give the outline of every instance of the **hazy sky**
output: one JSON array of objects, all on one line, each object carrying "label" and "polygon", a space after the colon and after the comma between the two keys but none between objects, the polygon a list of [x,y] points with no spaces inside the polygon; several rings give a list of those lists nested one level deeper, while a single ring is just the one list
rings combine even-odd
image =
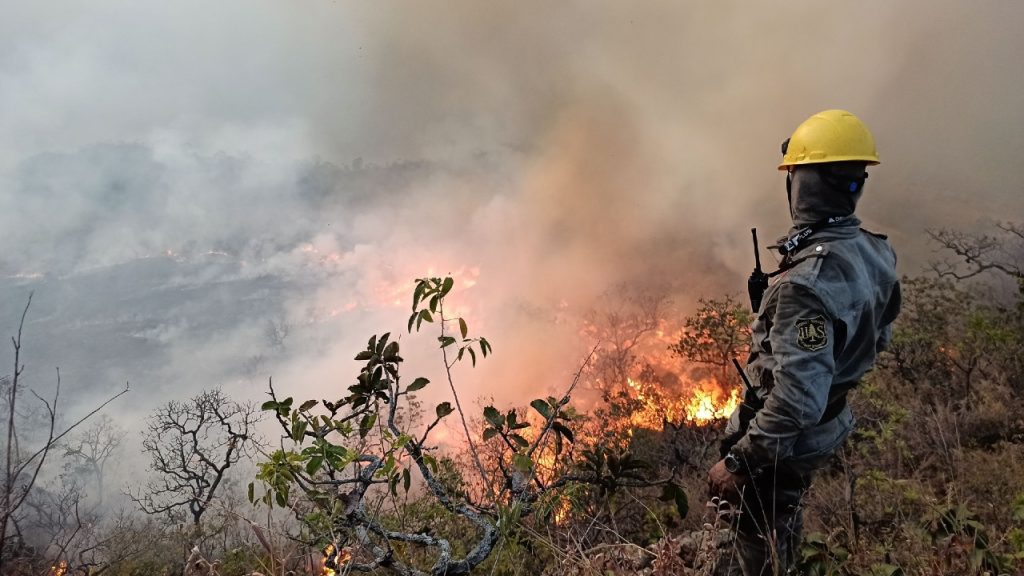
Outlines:
[{"label": "hazy sky", "polygon": [[[1024,108],[1021,104],[1024,4],[1012,1],[622,3],[618,2],[296,2],[243,0],[151,2],[94,0],[4,3],[0,25],[0,222],[5,248],[0,257],[0,328],[10,333],[29,289],[37,292],[28,334],[33,383],[44,386],[54,365],[61,365],[74,403],[132,381],[135,391],[120,407],[136,418],[163,400],[220,384],[239,396],[259,399],[268,375],[291,393],[336,396],[353,377],[352,355],[372,332],[402,331],[413,277],[454,272],[460,278],[459,310],[494,342],[497,355],[476,372],[459,372],[467,394],[515,404],[563,385],[581,353],[576,313],[608,302],[601,297],[612,285],[669,286],[683,311],[699,296],[741,291],[751,264],[748,229],[757,225],[768,240],[788,226],[778,144],[808,115],[826,108],[848,108],[874,130],[883,164],[872,170],[860,211],[867,227],[890,234],[910,274],[931,256],[921,233],[926,227],[963,226],[1024,216]],[[437,375],[430,337],[410,357],[410,371]]]}]

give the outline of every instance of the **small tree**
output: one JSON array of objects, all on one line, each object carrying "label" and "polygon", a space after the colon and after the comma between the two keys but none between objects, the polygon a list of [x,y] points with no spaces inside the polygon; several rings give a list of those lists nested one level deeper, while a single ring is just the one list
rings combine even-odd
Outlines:
[{"label": "small tree", "polygon": [[143,440],[143,451],[151,457],[150,467],[156,475],[140,492],[129,495],[145,513],[173,515],[182,510],[187,510],[195,526],[199,526],[203,514],[208,510],[224,480],[228,469],[259,444],[253,433],[258,417],[258,410],[251,403],[239,403],[229,399],[219,388],[202,392],[186,402],[170,401],[153,412],[149,419]]},{"label": "small tree", "polygon": [[77,476],[88,475],[96,487],[96,506],[100,506],[105,496],[105,479],[107,467],[113,456],[119,452],[125,432],[110,416],[104,415],[80,434],[68,441],[65,447],[66,471]]},{"label": "small tree", "polygon": [[687,360],[712,366],[716,377],[722,383],[729,381],[729,367],[733,359],[748,354],[750,337],[750,325],[753,318],[744,305],[728,295],[721,299],[698,299],[699,307],[694,315],[686,318],[684,331],[678,342],[668,347],[672,352]]},{"label": "small tree", "polygon": [[593,373],[594,383],[606,401],[627,395],[627,381],[640,366],[645,340],[662,326],[662,318],[671,302],[662,290],[638,290],[623,284],[605,293],[602,302],[606,307],[589,311],[586,319],[585,330],[592,339],[599,344],[597,358],[589,367]]}]

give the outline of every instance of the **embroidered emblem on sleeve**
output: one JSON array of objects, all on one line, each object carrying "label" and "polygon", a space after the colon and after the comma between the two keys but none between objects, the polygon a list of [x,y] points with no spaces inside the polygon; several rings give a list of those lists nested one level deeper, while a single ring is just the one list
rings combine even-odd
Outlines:
[{"label": "embroidered emblem on sleeve", "polygon": [[801,319],[796,323],[797,333],[797,344],[802,348],[808,351],[816,351],[821,349],[828,345],[828,340],[825,319],[820,315],[815,317]]}]

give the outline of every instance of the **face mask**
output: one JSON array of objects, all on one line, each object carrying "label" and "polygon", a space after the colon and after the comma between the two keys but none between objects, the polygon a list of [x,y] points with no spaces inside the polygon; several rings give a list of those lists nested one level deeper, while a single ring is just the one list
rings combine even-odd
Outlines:
[{"label": "face mask", "polygon": [[858,166],[844,166],[837,171],[837,165],[824,164],[799,166],[787,173],[787,192],[791,216],[794,224],[798,226],[806,226],[833,217],[852,215],[862,192],[865,175],[861,164],[858,171],[852,170]]}]

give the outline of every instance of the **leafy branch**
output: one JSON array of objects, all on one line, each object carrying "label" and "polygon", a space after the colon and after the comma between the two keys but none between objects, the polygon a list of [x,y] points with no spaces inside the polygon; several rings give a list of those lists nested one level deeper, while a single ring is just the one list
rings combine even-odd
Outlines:
[{"label": "leafy branch", "polygon": [[[470,338],[465,318],[445,316],[444,302],[455,284],[450,277],[417,280],[408,327],[418,329],[425,323],[439,323],[441,351],[455,404],[445,401],[435,406],[434,417],[419,430],[399,409],[409,404],[410,396],[431,383],[419,376],[406,386],[402,380],[400,346],[388,333],[372,337],[354,359],[363,363],[356,380],[337,401],[309,400],[297,404],[292,397],[280,398],[271,382],[268,401],[261,408],[272,413],[282,432],[282,446],[260,463],[256,481],[249,485],[249,501],[295,510],[305,525],[323,541],[357,547],[346,569],[367,572],[379,569],[410,576],[467,574],[489,557],[503,535],[509,534],[521,521],[550,502],[550,498],[575,485],[590,484],[609,494],[621,488],[660,486],[685,505],[685,496],[671,478],[649,478],[649,467],[629,454],[597,448],[592,457],[574,460],[566,445],[577,441],[573,426],[577,417],[568,402],[586,364],[582,366],[563,398],[536,399],[529,405],[544,420],[532,425],[515,410],[501,411],[491,405],[484,409],[483,443],[501,442],[495,471],[484,468],[453,383],[452,367],[467,356],[473,361],[491,354],[491,344],[483,337]],[[398,529],[382,510],[383,500],[413,489],[414,473],[418,473],[427,494],[448,515],[468,523],[476,532],[476,541],[460,558],[448,537],[425,530],[413,531]],[[429,436],[443,420],[458,410],[472,455],[488,493],[479,500],[445,482]],[[418,561],[405,554],[409,547],[433,551],[433,564],[428,568],[417,567]],[[550,457],[552,474],[546,478],[539,472],[537,462]],[[448,331],[449,326],[458,326],[458,338]],[[501,477],[500,485],[491,484],[491,477]]]}]

